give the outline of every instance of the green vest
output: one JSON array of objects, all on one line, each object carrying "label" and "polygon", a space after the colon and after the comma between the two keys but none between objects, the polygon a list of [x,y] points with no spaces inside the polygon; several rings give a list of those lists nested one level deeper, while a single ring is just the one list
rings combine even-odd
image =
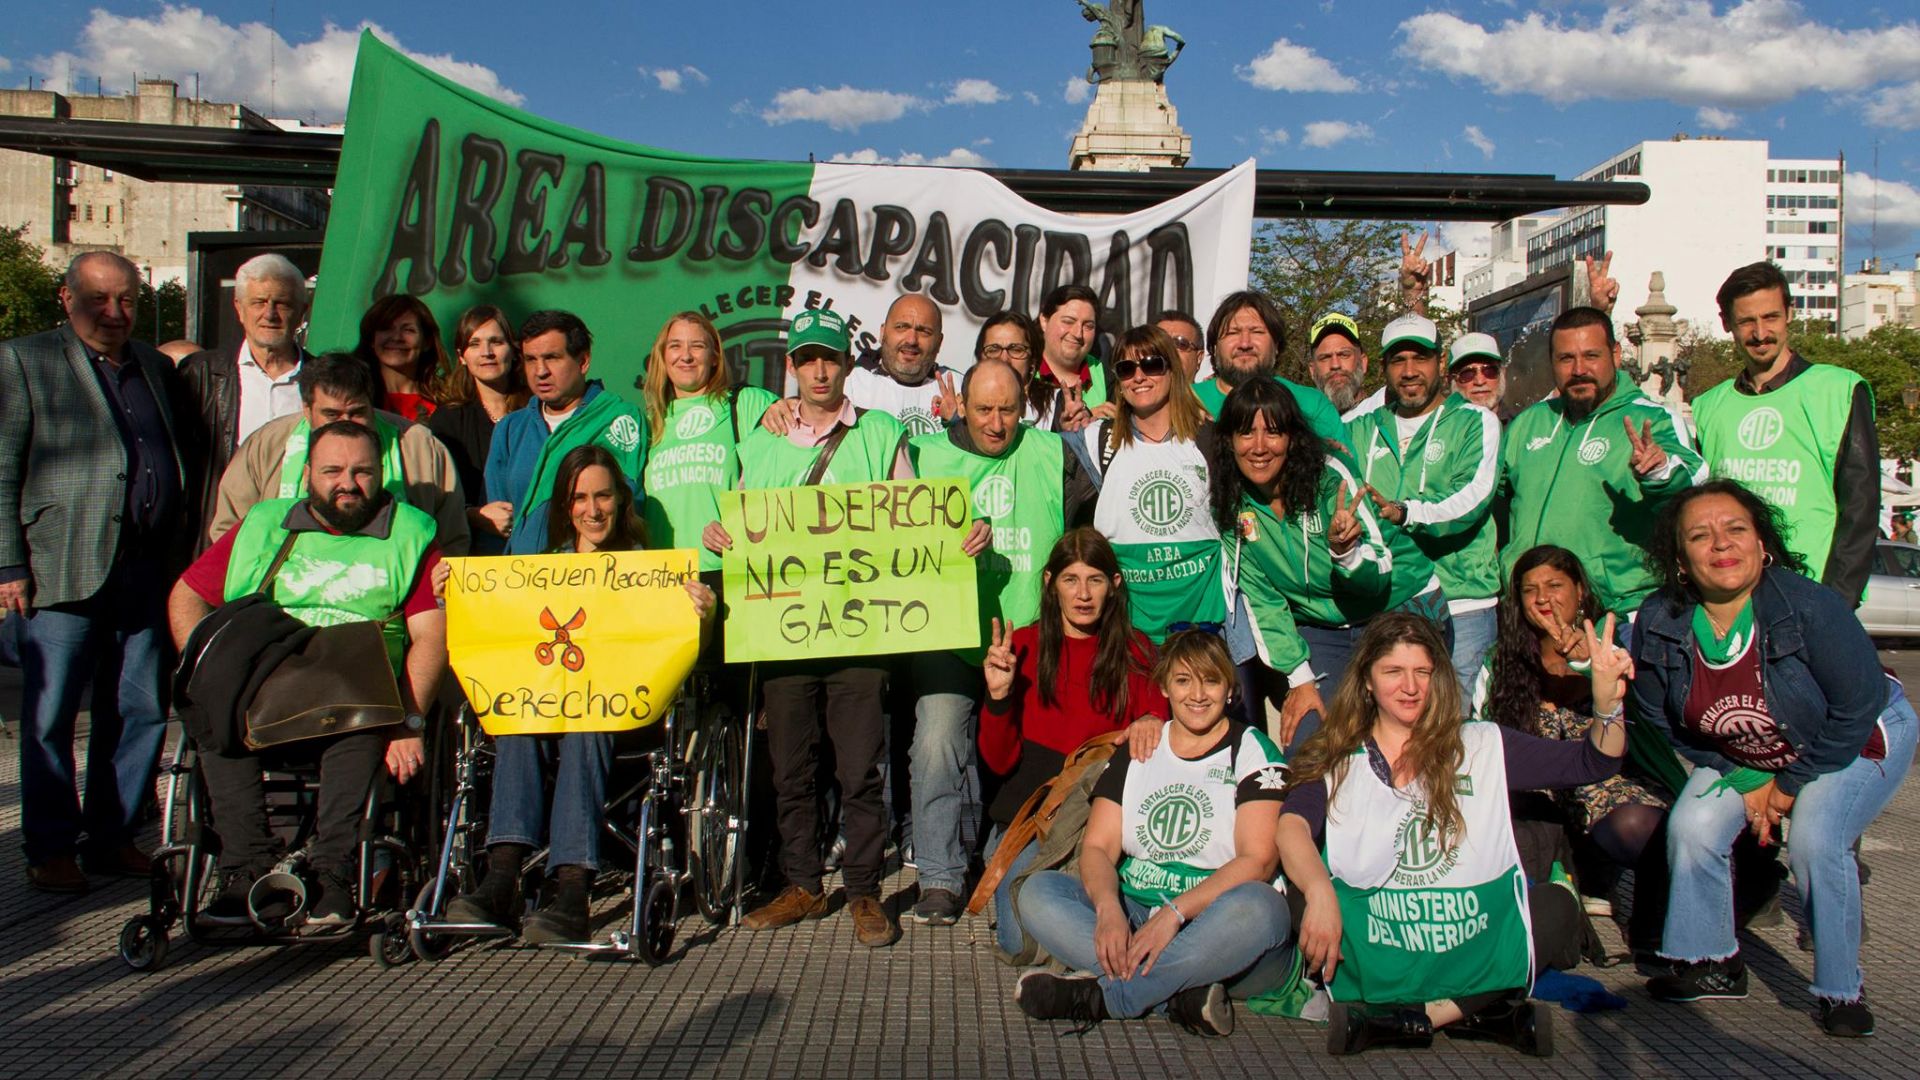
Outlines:
[{"label": "green vest", "polygon": [[[308,489],[304,475],[311,435],[310,423],[303,416],[292,429],[285,445],[278,496],[282,499],[297,499],[305,497]],[[399,442],[399,430],[376,414],[373,420],[373,428],[379,440],[381,451],[382,485],[398,502],[407,502],[406,483]]]},{"label": "green vest", "polygon": [[1834,467],[1851,411],[1855,387],[1864,381],[1858,373],[1827,364],[1814,364],[1784,385],[1760,395],[1741,393],[1730,378],[1695,399],[1693,409],[1701,449],[1713,476],[1737,480],[1783,511],[1791,528],[1786,544],[1806,562],[1810,576],[1818,580],[1824,573],[1838,515]]},{"label": "green vest", "polygon": [[1377,1003],[1421,1003],[1531,985],[1532,957],[1527,887],[1512,829],[1503,745],[1497,725],[1471,722],[1460,729],[1466,753],[1454,786],[1464,827],[1444,849],[1426,819],[1427,803],[1417,790],[1392,789],[1375,774],[1363,748],[1352,756],[1337,788],[1329,775],[1324,856],[1342,915],[1341,961],[1329,991],[1335,1000]]},{"label": "green vest", "polygon": [[719,569],[721,557],[703,548],[700,536],[706,525],[718,520],[717,492],[733,489],[740,474],[739,441],[757,428],[766,409],[778,399],[761,387],[743,387],[731,402],[726,395],[676,398],[669,407],[659,437],[648,454],[643,477],[644,504],[642,510],[651,548],[699,548],[701,570]]},{"label": "green vest", "polygon": [[[993,534],[992,546],[975,560],[982,642],[990,641],[991,619],[1002,617],[1010,628],[1027,625],[1038,618],[1040,607],[1040,572],[1064,530],[1064,445],[1059,435],[1021,425],[1004,455],[991,457],[959,449],[945,430],[913,437],[908,443],[917,475],[924,478],[963,478],[970,481],[974,516],[991,522]],[[985,655],[984,647],[956,652],[975,664]]]},{"label": "green vest", "polygon": [[[837,447],[821,480],[820,484],[863,483],[892,479],[895,459],[905,439],[905,430],[897,420],[882,412],[864,409]],[[822,446],[799,447],[787,436],[757,428],[741,442],[739,451],[744,465],[740,489],[749,490],[797,486],[805,480],[817,461]]]},{"label": "green vest", "polygon": [[[311,626],[330,626],[359,621],[379,622],[396,675],[402,674],[407,635],[405,620],[395,617],[411,590],[422,559],[434,541],[436,520],[426,512],[397,501],[393,504],[388,538],[301,531],[272,583],[272,599],[295,618]],[[284,521],[300,499],[266,500],[252,507],[235,532],[222,598],[229,602],[256,591],[289,532]]]}]

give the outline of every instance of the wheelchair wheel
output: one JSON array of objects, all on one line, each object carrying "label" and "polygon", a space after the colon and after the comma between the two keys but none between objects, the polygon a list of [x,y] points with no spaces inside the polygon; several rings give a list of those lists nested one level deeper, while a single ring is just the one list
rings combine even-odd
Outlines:
[{"label": "wheelchair wheel", "polygon": [[369,936],[368,951],[370,956],[382,970],[400,966],[415,959],[403,914],[394,913],[385,916]]},{"label": "wheelchair wheel", "polygon": [[[422,961],[431,963],[442,959],[450,952],[457,940],[454,935],[436,934],[428,930],[408,928],[407,943],[413,956]],[[433,898],[435,883],[431,879],[422,886],[415,900],[414,910],[422,912],[433,918],[441,916],[442,912],[428,910]]]},{"label": "wheelchair wheel", "polygon": [[667,961],[673,947],[677,903],[675,886],[666,874],[657,874],[652,878],[640,902],[639,921],[639,940],[635,943],[642,958],[649,966],[659,966]]},{"label": "wheelchair wheel", "polygon": [[690,874],[696,906],[711,924],[724,925],[731,915],[736,862],[741,856],[741,835],[744,801],[743,780],[744,760],[742,735],[729,713],[717,709],[710,713],[700,739],[693,796],[693,813],[688,816]]},{"label": "wheelchair wheel", "polygon": [[132,971],[149,972],[156,970],[164,964],[169,949],[169,938],[166,922],[153,915],[142,915],[127,921],[120,935],[118,946],[121,959]]}]

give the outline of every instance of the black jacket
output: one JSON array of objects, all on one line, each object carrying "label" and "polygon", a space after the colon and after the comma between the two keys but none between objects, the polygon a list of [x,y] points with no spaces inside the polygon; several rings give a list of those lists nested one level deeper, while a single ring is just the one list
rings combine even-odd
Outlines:
[{"label": "black jacket", "polygon": [[[198,429],[203,441],[199,475],[190,479],[188,488],[199,500],[195,507],[197,526],[196,554],[207,546],[206,525],[214,519],[219,482],[238,447],[239,378],[237,361],[239,346],[237,341],[231,345],[190,354],[179,364],[179,372],[190,390],[198,409]],[[300,357],[302,364],[312,356],[302,348]]]},{"label": "black jacket", "polygon": [[205,617],[194,629],[183,649],[175,680],[177,711],[185,730],[203,753],[229,754],[241,748],[240,717],[266,677],[314,631],[263,594],[252,594],[227,603]]}]

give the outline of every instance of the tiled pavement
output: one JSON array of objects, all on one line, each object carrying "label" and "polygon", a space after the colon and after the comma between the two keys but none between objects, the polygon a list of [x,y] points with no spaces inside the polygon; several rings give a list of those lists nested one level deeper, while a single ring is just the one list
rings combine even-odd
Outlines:
[{"label": "tiled pavement", "polygon": [[[114,881],[75,901],[49,897],[26,888],[18,841],[17,752],[8,739],[0,747],[0,1075],[45,1078],[72,1075],[598,1076],[1111,1077],[1185,1075],[1494,1076],[1920,1076],[1920,926],[1902,914],[1920,894],[1920,787],[1910,783],[1869,835],[1871,938],[1864,961],[1881,1034],[1846,1043],[1817,1033],[1805,988],[1811,957],[1795,948],[1792,926],[1769,930],[1744,944],[1756,977],[1751,999],[1686,1008],[1653,1004],[1629,969],[1586,970],[1632,1002],[1627,1011],[1590,1016],[1557,1013],[1558,1058],[1543,1063],[1496,1047],[1439,1042],[1431,1051],[1327,1058],[1318,1027],[1245,1014],[1229,1040],[1200,1040],[1157,1020],[1105,1024],[1082,1036],[1025,1019],[1010,1002],[1012,971],[994,960],[984,919],[945,929],[908,925],[898,946],[874,952],[856,947],[843,915],[770,935],[708,929],[695,914],[683,922],[675,961],[662,968],[503,948],[474,948],[438,962],[382,971],[353,943],[212,949],[176,938],[168,964],[154,975],[129,973],[113,952],[120,925],[145,907],[144,884]],[[1886,652],[1885,657],[1920,686],[1920,654]],[[0,672],[0,711],[16,716],[17,677]],[[889,890],[911,890],[911,871],[889,879]]]}]

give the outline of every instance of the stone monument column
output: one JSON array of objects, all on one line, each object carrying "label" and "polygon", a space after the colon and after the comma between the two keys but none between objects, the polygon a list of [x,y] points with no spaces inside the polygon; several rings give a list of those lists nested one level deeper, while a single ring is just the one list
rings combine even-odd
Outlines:
[{"label": "stone monument column", "polygon": [[1684,409],[1684,394],[1682,385],[1688,365],[1677,357],[1677,342],[1687,329],[1686,321],[1673,318],[1678,309],[1668,302],[1664,294],[1664,272],[1655,271],[1650,277],[1648,300],[1634,310],[1638,320],[1626,326],[1626,337],[1634,347],[1625,364],[1627,370],[1646,393],[1660,401]]},{"label": "stone monument column", "polygon": [[1098,88],[1084,124],[1072,141],[1069,167],[1074,170],[1142,172],[1151,168],[1184,167],[1191,158],[1191,139],[1179,125],[1164,85],[1164,75],[1184,47],[1184,40],[1167,26],[1145,25],[1141,0],[1111,0],[1107,3],[1077,0],[1084,18],[1097,25],[1090,46],[1093,61],[1086,78]]}]

